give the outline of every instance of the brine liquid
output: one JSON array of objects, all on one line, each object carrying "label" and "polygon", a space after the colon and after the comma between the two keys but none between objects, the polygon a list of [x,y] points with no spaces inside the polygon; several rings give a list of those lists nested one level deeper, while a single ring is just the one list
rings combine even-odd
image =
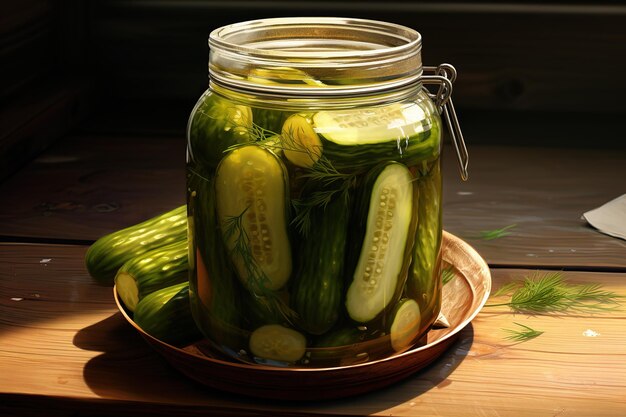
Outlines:
[{"label": "brine liquid", "polygon": [[[325,126],[317,126],[314,112],[302,115],[318,137],[321,144],[304,151],[311,161],[290,158],[283,125],[292,113],[275,110],[255,109],[205,94],[192,114],[188,141],[187,190],[190,242],[190,291],[195,321],[210,342],[222,352],[243,361],[284,366],[334,366],[355,364],[383,357],[410,348],[421,341],[438,315],[441,304],[441,230],[440,119],[415,103],[405,105],[404,117],[397,118],[398,107],[319,115],[317,121]],[[351,318],[346,307],[346,293],[352,282],[365,231],[358,231],[363,210],[355,206],[366,192],[368,172],[391,160],[405,165],[412,174],[414,191],[412,233],[407,239],[405,260],[393,294],[385,294],[385,307],[369,322],[358,322]],[[313,207],[318,212],[336,198],[346,198],[349,214],[344,237],[343,254],[320,251],[334,261],[342,261],[341,274],[336,275],[339,301],[331,301],[337,314],[326,314],[330,304],[328,293],[308,285],[304,297],[321,297],[308,305],[319,305],[319,311],[308,309],[306,316],[330,317],[321,331],[311,332],[296,304],[298,274],[311,256],[303,251],[304,241],[319,232],[319,217],[303,210]],[[419,330],[409,345],[393,350],[389,333],[396,303],[408,297],[419,305]],[[265,357],[251,349],[251,335],[264,332],[268,325],[279,325],[304,337],[281,340],[280,327],[274,341],[260,341]],[[256,146],[263,151],[252,161],[231,154],[247,146]],[[215,183],[219,175],[227,175],[228,189]],[[270,269],[277,258],[284,267],[287,255],[289,268]],[[317,242],[321,249],[336,242],[329,239]],[[413,141],[435,141],[434,146],[426,147]],[[259,164],[263,169],[247,169],[247,164]],[[288,360],[281,360],[281,352],[289,352]],[[263,152],[271,153],[271,159],[265,162]],[[230,207],[237,207],[234,213],[223,213]],[[405,131],[406,138],[392,132]],[[328,144],[327,137],[333,138],[334,143]],[[221,163],[231,165],[227,171]],[[255,224],[245,220],[254,217]],[[276,203],[284,200],[284,208]]]}]

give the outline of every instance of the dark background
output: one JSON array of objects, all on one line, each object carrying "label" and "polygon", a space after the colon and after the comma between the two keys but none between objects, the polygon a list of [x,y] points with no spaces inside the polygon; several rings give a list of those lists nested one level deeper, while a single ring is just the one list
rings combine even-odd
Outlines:
[{"label": "dark background", "polygon": [[626,6],[622,2],[522,1],[505,3],[497,1],[472,2],[462,1],[249,1],[154,0],[134,1],[59,1],[27,0],[2,2],[0,10],[0,182],[54,142],[73,132],[109,135],[138,135],[154,137],[179,136],[183,139],[188,113],[207,86],[208,34],[212,29],[229,23],[265,17],[292,16],[337,16],[370,18],[405,24],[423,34],[423,62],[428,65],[451,62],[460,73],[453,94],[468,146],[484,143],[509,145],[625,148],[623,121],[626,117]]}]

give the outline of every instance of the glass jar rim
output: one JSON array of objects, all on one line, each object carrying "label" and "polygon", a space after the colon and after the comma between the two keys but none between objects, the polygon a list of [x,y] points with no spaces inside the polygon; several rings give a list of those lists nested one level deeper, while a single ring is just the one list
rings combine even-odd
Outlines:
[{"label": "glass jar rim", "polygon": [[225,26],[212,31],[209,37],[210,54],[209,65],[209,75],[212,86],[260,97],[267,101],[288,99],[292,103],[300,102],[302,106],[312,105],[312,101],[331,99],[353,99],[366,102],[397,100],[413,96],[421,87],[420,77],[423,73],[421,57],[421,35],[417,31],[398,24],[365,19],[334,17],[289,17],[246,21]]},{"label": "glass jar rim", "polygon": [[[338,59],[367,61],[420,52],[422,39],[421,34],[415,30],[399,24],[366,19],[333,17],[288,17],[252,20],[236,23],[214,29],[209,36],[209,45],[211,50],[218,49],[229,52],[258,58],[293,59],[315,62],[328,62],[329,58]],[[309,39],[322,36],[328,41],[342,41],[346,37],[334,38],[328,35],[341,29],[347,35],[350,31],[354,37],[358,36],[362,40],[373,38],[379,43],[369,43],[376,48],[355,50],[347,49],[332,51],[327,50],[319,51],[287,49],[287,50],[262,48],[254,45],[259,40],[255,36],[269,35],[272,39],[283,39],[287,36],[299,35]],[[381,44],[385,39],[389,45]]]}]

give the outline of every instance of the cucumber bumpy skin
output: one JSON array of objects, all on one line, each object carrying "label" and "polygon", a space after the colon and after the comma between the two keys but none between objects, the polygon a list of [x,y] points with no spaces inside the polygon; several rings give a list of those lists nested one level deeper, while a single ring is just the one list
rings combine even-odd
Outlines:
[{"label": "cucumber bumpy skin", "polygon": [[198,164],[214,168],[222,159],[224,151],[232,145],[241,144],[252,141],[253,115],[251,108],[244,105],[237,104],[214,93],[207,91],[201,96],[192,112],[188,123],[187,132],[188,144],[187,148],[188,160]]},{"label": "cucumber bumpy skin", "polygon": [[417,185],[419,191],[418,214],[418,230],[416,243],[413,250],[412,261],[407,280],[407,294],[418,302],[423,317],[422,332],[426,331],[428,326],[437,318],[441,305],[441,290],[442,286],[440,269],[441,265],[442,218],[441,201],[441,182],[440,161],[436,162],[427,175],[423,176],[418,180]]},{"label": "cucumber bumpy skin", "polygon": [[184,205],[147,220],[143,222],[109,234],[98,239],[88,250],[85,256],[85,262],[89,274],[101,284],[112,285],[117,271],[124,263],[133,258],[154,249],[187,239],[187,227],[186,206]]},{"label": "cucumber bumpy skin", "polygon": [[207,337],[221,344],[234,347],[243,348],[247,345],[247,336],[242,336],[239,331],[243,318],[239,284],[231,265],[225,245],[219,230],[216,209],[215,178],[205,172],[199,172],[194,169],[188,169],[188,206],[190,215],[189,253],[190,267],[189,282],[192,313],[199,327]]},{"label": "cucumber bumpy skin", "polygon": [[414,189],[413,178],[406,166],[398,163],[388,163],[382,170],[373,184],[368,207],[365,234],[362,242],[360,254],[346,298],[346,306],[349,316],[356,322],[365,323],[375,319],[398,295],[398,291],[404,282],[407,243],[412,244],[411,230],[413,222],[413,211]]},{"label": "cucumber bumpy skin", "polygon": [[167,343],[180,346],[201,339],[202,336],[195,323],[191,313],[189,295],[189,283],[185,282],[157,290],[139,301],[135,310],[133,317],[134,322],[147,333],[160,340]]},{"label": "cucumber bumpy skin", "polygon": [[339,195],[325,206],[316,207],[311,214],[312,220],[311,232],[304,238],[300,248],[300,266],[291,290],[291,301],[294,309],[299,315],[299,325],[311,334],[320,335],[330,330],[339,318],[344,287],[344,261],[348,236],[348,231],[350,207],[349,199]]},{"label": "cucumber bumpy skin", "polygon": [[[270,290],[278,290],[286,284],[291,274],[292,268],[291,252],[287,229],[287,193],[288,181],[286,169],[280,160],[272,152],[255,145],[249,145],[230,151],[218,166],[215,185],[218,217],[231,258],[242,282],[245,286],[261,285]],[[260,267],[264,276],[263,282],[248,282],[260,279],[251,273],[255,266]],[[229,234],[233,219],[241,217],[240,229]],[[242,233],[249,241],[247,247],[241,247],[241,246]],[[252,259],[244,259],[240,250],[247,251]]]}]

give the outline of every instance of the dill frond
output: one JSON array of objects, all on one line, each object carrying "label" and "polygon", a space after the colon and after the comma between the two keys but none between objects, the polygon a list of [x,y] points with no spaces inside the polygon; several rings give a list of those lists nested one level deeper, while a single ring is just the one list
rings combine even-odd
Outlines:
[{"label": "dill frond", "polygon": [[531,277],[527,277],[521,282],[509,284],[499,290],[495,295],[511,295],[510,301],[505,303],[489,304],[485,306],[508,306],[514,311],[519,313],[582,312],[593,312],[614,310],[620,305],[619,301],[622,297],[613,292],[602,290],[599,284],[573,284],[565,282],[560,272],[548,273],[541,277],[536,275]]},{"label": "dill frond", "polygon": [[244,214],[249,209],[246,207],[239,215],[226,217],[224,224],[224,236],[227,241],[233,241],[232,246],[229,250],[232,258],[241,260],[247,276],[246,282],[246,286],[255,298],[269,311],[273,314],[280,314],[288,322],[293,324],[297,319],[297,313],[288,307],[278,295],[267,287],[270,280],[255,259],[250,249],[250,241],[242,222]]},{"label": "dill frond", "polygon": [[544,331],[535,330],[528,326],[515,322],[512,323],[520,327],[522,329],[502,329],[510,334],[505,339],[517,342],[524,342],[535,338],[543,334]]},{"label": "dill frond", "polygon": [[507,236],[511,234],[510,230],[517,226],[516,224],[512,224],[499,229],[480,231],[478,238],[485,240],[492,240],[500,238]]}]

